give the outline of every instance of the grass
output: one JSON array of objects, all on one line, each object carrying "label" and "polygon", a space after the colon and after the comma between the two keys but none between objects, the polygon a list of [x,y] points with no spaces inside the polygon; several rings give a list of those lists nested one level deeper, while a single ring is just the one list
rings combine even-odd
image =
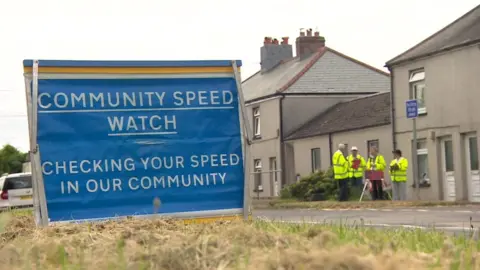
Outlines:
[{"label": "grass", "polygon": [[317,225],[274,223],[259,220],[251,222],[219,222],[212,224],[182,225],[174,220],[156,219],[129,219],[90,224],[74,224],[60,225],[39,229],[35,228],[31,215],[27,212],[13,212],[0,215],[0,269],[148,269],[173,269],[177,270],[216,269],[244,269],[248,270],[279,269],[289,270],[330,269],[380,270],[409,269],[479,269],[480,263],[477,258],[480,250],[480,243],[469,236],[452,238],[435,231],[428,232],[420,230],[377,230],[361,226],[353,226],[321,224]]},{"label": "grass", "polygon": [[341,202],[335,201],[325,201],[311,202],[292,200],[286,200],[279,199],[275,200],[271,200],[264,202],[260,201],[258,202],[254,202],[253,207],[256,209],[302,209],[306,208],[313,209],[348,209],[371,208],[387,208],[410,207],[428,207],[439,206],[437,207],[446,206],[462,206],[472,204],[472,203],[465,202],[425,201],[391,201],[387,200],[381,201],[364,201],[360,202],[356,201]]}]

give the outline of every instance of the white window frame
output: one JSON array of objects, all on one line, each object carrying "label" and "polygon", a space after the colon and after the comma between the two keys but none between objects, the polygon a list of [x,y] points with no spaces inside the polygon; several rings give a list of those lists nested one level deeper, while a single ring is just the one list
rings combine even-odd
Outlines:
[{"label": "white window frame", "polygon": [[260,137],[261,135],[261,125],[260,112],[260,108],[258,107],[256,107],[252,109],[253,121],[254,126],[253,127],[254,137]]},{"label": "white window frame", "polygon": [[[420,156],[426,156],[427,168],[428,166],[428,149],[426,143],[428,142],[425,140],[421,140],[417,141],[416,151],[417,159],[417,166],[421,165],[420,164],[418,161]],[[418,181],[420,181],[424,179],[428,182],[430,182],[429,173],[429,168],[428,168],[426,173],[427,173],[426,177],[424,178],[423,179],[421,175],[416,176],[418,177]],[[422,148],[418,148],[419,145],[423,143],[425,143],[425,146]],[[417,167],[417,170],[420,175],[420,169],[421,168]]]},{"label": "white window frame", "polygon": [[263,191],[262,180],[262,163],[261,159],[255,159],[254,162],[254,187],[255,191]]},{"label": "white window frame", "polygon": [[[310,151],[311,157],[311,161],[312,173],[314,173],[320,170],[321,170],[321,149],[317,147],[318,148],[312,148]],[[314,153],[317,153],[314,151],[318,151],[317,154],[318,152],[317,158],[318,156],[318,163],[317,161]]]},{"label": "white window frame", "polygon": [[[423,70],[419,70],[415,71],[411,71],[409,80],[412,98],[418,101],[417,87],[419,86],[423,86],[424,96],[425,96],[426,87],[425,82],[425,71]],[[426,103],[426,99],[425,97],[422,101],[423,105],[418,107],[418,113],[419,115],[428,113],[427,112]]]}]

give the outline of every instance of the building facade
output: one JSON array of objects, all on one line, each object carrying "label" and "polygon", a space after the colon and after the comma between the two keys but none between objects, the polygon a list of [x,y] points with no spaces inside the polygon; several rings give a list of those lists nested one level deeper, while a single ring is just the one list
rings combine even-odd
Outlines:
[{"label": "building facade", "polygon": [[325,46],[325,38],[310,29],[305,32],[301,32],[296,41],[296,56],[293,57],[293,47],[288,42],[288,38],[283,38],[282,42],[266,37],[261,51],[261,69],[241,84],[246,104],[246,110],[251,126],[253,142],[248,160],[251,171],[250,192],[252,197],[268,197],[277,196],[282,186],[296,181],[296,173],[294,167],[294,153],[291,145],[284,143],[285,137],[318,115],[339,103],[379,92],[389,91],[390,82],[388,73],[381,71]]},{"label": "building facade", "polygon": [[[386,63],[391,72],[392,88],[393,142],[396,148],[400,148],[406,157],[412,160],[417,159],[417,165],[408,171],[409,186],[408,199],[459,201],[464,200],[480,202],[480,180],[478,155],[479,149],[478,142],[480,131],[480,119],[476,117],[480,110],[477,100],[480,94],[480,5],[454,22],[404,53]],[[416,99],[418,103],[418,117],[416,121],[417,144],[413,146],[413,121],[406,118],[405,100]],[[418,190],[414,184],[417,180],[419,184]]]}]

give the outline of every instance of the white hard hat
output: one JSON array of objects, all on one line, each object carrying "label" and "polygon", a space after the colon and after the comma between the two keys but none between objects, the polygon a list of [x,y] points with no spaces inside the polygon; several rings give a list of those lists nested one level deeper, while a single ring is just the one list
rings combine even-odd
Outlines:
[{"label": "white hard hat", "polygon": [[352,146],[351,150],[354,151],[358,151],[358,148],[356,146]]}]

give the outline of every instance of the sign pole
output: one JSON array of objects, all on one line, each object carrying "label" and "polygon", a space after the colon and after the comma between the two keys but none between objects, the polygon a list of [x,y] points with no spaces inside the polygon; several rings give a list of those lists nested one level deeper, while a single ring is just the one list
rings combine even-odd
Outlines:
[{"label": "sign pole", "polygon": [[38,69],[39,63],[38,59],[33,61],[32,78],[32,99],[31,106],[32,104],[31,119],[31,144],[30,149],[31,156],[32,176],[33,179],[36,183],[36,189],[35,193],[38,197],[40,212],[40,223],[43,227],[48,225],[48,216],[46,202],[45,192],[43,180],[43,176],[41,166],[39,147],[37,143],[38,119]]},{"label": "sign pole", "polygon": [[413,140],[412,155],[413,177],[416,191],[417,199],[420,200],[419,191],[419,186],[418,171],[418,167],[417,144],[417,132],[416,119],[418,116],[418,104],[417,100],[410,100],[406,101],[406,114],[407,118],[412,119],[412,130]]},{"label": "sign pole", "polygon": [[250,210],[250,179],[250,146],[251,142],[250,137],[250,126],[248,122],[248,118],[245,109],[245,103],[241,83],[241,79],[240,74],[238,70],[237,64],[234,59],[232,62],[232,67],[234,72],[234,76],[236,83],[238,93],[239,105],[240,115],[241,113],[240,119],[242,127],[241,127],[243,138],[242,143],[243,147],[244,173],[244,207],[243,211],[245,220],[249,220]]}]

